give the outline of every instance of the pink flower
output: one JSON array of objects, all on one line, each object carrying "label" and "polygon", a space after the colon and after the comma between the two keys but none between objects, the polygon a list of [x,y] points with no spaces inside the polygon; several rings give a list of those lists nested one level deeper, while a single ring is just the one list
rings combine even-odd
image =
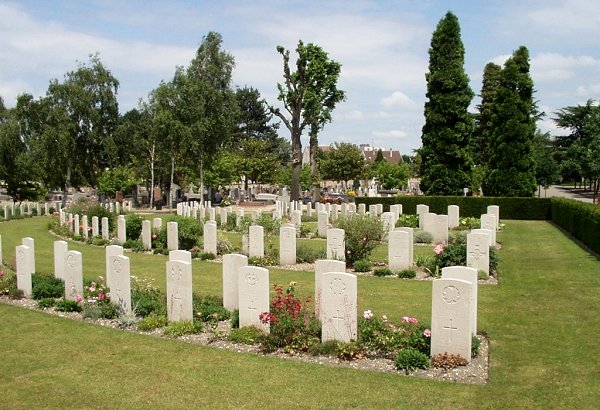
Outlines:
[{"label": "pink flower", "polygon": [[98,296],[98,300],[104,300],[104,296],[106,296],[102,293],[99,293]]},{"label": "pink flower", "polygon": [[431,330],[429,329],[425,329],[423,333],[424,336],[429,338],[430,336],[431,338]]},{"label": "pink flower", "polygon": [[435,246],[434,251],[436,255],[437,255],[441,254],[444,250],[444,246],[441,244],[439,244]]},{"label": "pink flower", "polygon": [[152,237],[152,239],[156,239],[157,238],[157,234],[153,234]]},{"label": "pink flower", "polygon": [[4,271],[0,271],[0,278],[5,276],[5,272]]},{"label": "pink flower", "polygon": [[405,323],[416,323],[419,321],[416,318],[412,317],[411,317],[406,316],[402,317],[402,322]]},{"label": "pink flower", "polygon": [[79,294],[78,293],[75,297],[75,298],[77,302],[81,302],[83,299],[83,297]]},{"label": "pink flower", "polygon": [[371,319],[373,316],[373,312],[372,314],[371,310],[366,310],[365,312],[364,310],[363,317],[366,319]]}]

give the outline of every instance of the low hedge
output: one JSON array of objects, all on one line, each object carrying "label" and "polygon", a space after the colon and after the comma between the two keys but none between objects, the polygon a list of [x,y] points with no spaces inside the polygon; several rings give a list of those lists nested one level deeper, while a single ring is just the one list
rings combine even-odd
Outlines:
[{"label": "low hedge", "polygon": [[385,211],[389,211],[389,206],[393,204],[402,204],[404,214],[415,214],[417,204],[428,205],[431,213],[446,214],[448,205],[459,205],[461,217],[480,217],[481,214],[486,214],[488,205],[498,205],[500,209],[500,219],[532,220],[552,220],[551,198],[522,198],[500,197],[475,197],[453,196],[398,196],[381,198],[371,197],[359,197],[355,199],[356,204],[364,203],[367,207],[372,204],[382,203]]},{"label": "low hedge", "polygon": [[589,248],[596,252],[600,253],[600,206],[575,200],[562,198],[552,198],[552,220],[558,225],[586,244]]}]

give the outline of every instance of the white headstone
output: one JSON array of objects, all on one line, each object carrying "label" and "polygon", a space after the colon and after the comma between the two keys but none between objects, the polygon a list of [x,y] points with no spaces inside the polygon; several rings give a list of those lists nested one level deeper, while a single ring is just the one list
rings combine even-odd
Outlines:
[{"label": "white headstone", "polygon": [[92,216],[92,237],[97,237],[100,235],[99,224],[99,220],[98,216]]},{"label": "white headstone", "polygon": [[123,256],[123,247],[116,245],[109,245],[105,247],[105,266],[106,284],[110,289],[112,285],[112,280],[110,268],[110,262],[113,256]]},{"label": "white headstone", "polygon": [[215,208],[210,207],[209,210],[209,220],[212,221],[216,221],[216,212]]},{"label": "white headstone", "polygon": [[300,227],[301,226],[302,212],[299,210],[295,210],[291,212],[291,221],[296,227]]},{"label": "white headstone", "polygon": [[238,289],[239,283],[240,268],[248,266],[248,256],[237,254],[227,254],[223,256],[223,304],[224,308],[232,311],[239,308],[239,293]]},{"label": "white headstone", "polygon": [[242,225],[242,222],[244,218],[244,209],[241,208],[237,210],[236,225],[238,228]]},{"label": "white headstone", "polygon": [[394,205],[390,205],[390,213],[391,211],[394,215],[394,225],[398,220],[403,210],[402,204],[392,204]]},{"label": "white headstone", "polygon": [[487,234],[479,233],[469,233],[467,236],[467,266],[475,269],[478,271],[485,271],[489,276],[489,237]]},{"label": "white headstone", "polygon": [[[294,225],[287,224],[280,226],[280,265],[296,265],[296,228]],[[299,212],[298,210],[293,212]]]},{"label": "white headstone", "polygon": [[369,206],[369,212],[370,216],[377,216],[377,206],[376,204],[372,204],[370,205]]},{"label": "white headstone", "polygon": [[143,220],[142,223],[142,229],[141,233],[143,248],[146,250],[151,250],[152,246],[152,230],[151,221],[147,220]]},{"label": "white headstone", "polygon": [[315,280],[315,316],[322,322],[321,312],[320,305],[321,307],[322,292],[321,288],[322,284],[322,275],[329,272],[340,272],[345,273],[346,269],[345,262],[336,260],[329,260],[326,259],[322,260],[315,260]]},{"label": "white headstone", "polygon": [[477,270],[469,267],[459,266],[448,267],[442,268],[442,279],[456,279],[466,281],[471,283],[471,300],[470,305],[471,323],[472,327],[471,332],[473,336],[477,334],[478,285],[478,274]]},{"label": "white headstone", "polygon": [[193,321],[192,281],[192,267],[191,263],[176,260],[166,262],[167,284],[167,315],[169,321]]},{"label": "white headstone", "polygon": [[217,246],[217,226],[215,221],[209,221],[204,224],[203,232],[204,250],[205,253],[210,253],[216,256],[218,251]]},{"label": "white headstone", "polygon": [[220,209],[220,225],[223,229],[227,224],[228,216],[228,208],[223,207],[223,208]]},{"label": "white headstone", "polygon": [[469,361],[471,360],[472,323],[471,301],[472,283],[464,280],[448,279],[437,279],[433,280],[432,301],[431,336],[431,356],[444,353],[457,354]]},{"label": "white headstone", "polygon": [[102,217],[101,222],[102,239],[107,240],[111,239],[110,238],[109,233],[109,222],[107,217]]},{"label": "white headstone", "polygon": [[341,260],[345,260],[345,230],[337,228],[332,228],[327,231],[327,259]]},{"label": "white headstone", "polygon": [[89,224],[87,215],[83,215],[82,218],[82,234],[83,238],[87,239],[89,236]]},{"label": "white headstone", "polygon": [[434,225],[433,238],[434,242],[439,242],[444,244],[448,243],[448,215],[436,215]]},{"label": "white headstone", "polygon": [[161,230],[162,226],[162,219],[158,217],[157,218],[153,218],[153,223],[152,221],[153,227],[153,229],[157,230]]},{"label": "white headstone", "polygon": [[321,289],[322,293],[321,300],[322,334],[322,341],[335,340],[347,342],[357,339],[357,277],[350,273],[333,272],[323,273],[321,280]]},{"label": "white headstone", "polygon": [[118,243],[122,245],[126,242],[127,238],[126,237],[126,223],[125,216],[123,215],[119,215],[117,221],[117,239]]},{"label": "white headstone", "polygon": [[358,206],[358,213],[362,215],[364,215],[366,212],[366,204],[362,203],[361,202]]},{"label": "white headstone", "polygon": [[487,207],[487,214],[491,214],[496,216],[496,230],[498,230],[500,226],[500,213],[499,206],[495,205],[491,205]]},{"label": "white headstone", "polygon": [[377,215],[381,215],[383,212],[383,204],[379,203],[376,206],[377,211]]},{"label": "white headstone", "polygon": [[409,227],[400,227],[395,229],[405,232],[409,233],[409,240],[410,244],[409,249],[410,254],[409,259],[411,263],[411,267],[412,266],[414,259],[414,229]]},{"label": "white headstone", "polygon": [[449,205],[447,209],[448,221],[448,228],[452,229],[458,227],[459,225],[459,206],[455,205]]},{"label": "white headstone", "polygon": [[389,231],[390,231],[395,228],[395,217],[394,213],[390,212],[383,212],[381,215],[381,219],[383,226],[383,235],[384,239],[387,238]]},{"label": "white headstone", "polygon": [[54,277],[64,280],[65,276],[65,258],[68,251],[68,242],[60,240],[54,242]]},{"label": "white headstone", "polygon": [[481,229],[486,229],[490,230],[492,236],[491,239],[494,247],[496,243],[496,227],[497,225],[496,216],[492,214],[483,214],[482,216],[481,214],[480,225]]},{"label": "white headstone", "polygon": [[264,258],[264,228],[259,225],[251,225],[249,228],[249,257],[253,257]]},{"label": "white headstone", "polygon": [[282,218],[282,214],[281,210],[277,209],[274,209],[272,213],[272,219],[275,220],[280,220]]},{"label": "white headstone", "polygon": [[77,295],[83,296],[83,278],[82,255],[79,251],[69,251],[65,253],[65,275],[64,279],[65,285],[65,300],[77,300]]},{"label": "white headstone", "polygon": [[493,242],[493,233],[491,230],[487,229],[473,229],[472,228],[471,233],[483,234],[487,236],[488,238],[490,248],[491,246],[495,246],[495,242]]},{"label": "white headstone", "polygon": [[80,218],[78,214],[76,214],[74,215],[73,232],[74,236],[79,236],[80,234]]},{"label": "white headstone", "polygon": [[269,302],[269,271],[264,268],[252,266],[239,267],[238,283],[239,297],[239,327],[255,326],[268,332],[270,327],[269,324],[260,323],[260,314],[270,311]]},{"label": "white headstone", "polygon": [[179,249],[178,232],[178,226],[177,222],[172,221],[167,223],[167,248],[170,250],[175,250]]},{"label": "white headstone", "polygon": [[110,258],[110,269],[112,281],[112,286],[108,288],[111,301],[119,306],[123,313],[132,313],[131,298],[131,288],[130,265],[130,258],[123,256],[117,255]]},{"label": "white headstone", "polygon": [[403,270],[412,268],[413,261],[411,257],[412,243],[411,233],[403,230],[395,229],[389,232],[388,253],[388,265],[390,270]]},{"label": "white headstone", "polygon": [[17,288],[23,291],[24,296],[29,298],[32,294],[32,275],[33,271],[32,264],[32,249],[25,245],[16,246],[16,266]]},{"label": "white headstone", "polygon": [[182,250],[171,250],[173,251],[169,251],[168,260],[171,261],[179,261],[186,262],[191,264],[192,262],[192,254],[190,251]]},{"label": "white headstone", "polygon": [[318,214],[318,236],[324,239],[327,235],[327,228],[329,221],[328,217],[328,213],[323,211],[319,211]]},{"label": "white headstone", "polygon": [[24,245],[30,248],[30,264],[31,272],[32,274],[36,272],[36,268],[35,249],[35,242],[33,238],[29,237],[24,237],[26,238],[22,238],[22,245]]},{"label": "white headstone", "polygon": [[422,204],[417,204],[416,207],[416,213],[419,217],[419,227],[420,229],[424,229],[424,224],[423,226],[424,221],[422,216],[425,214],[429,213],[429,206]]},{"label": "white headstone", "polygon": [[247,234],[243,234],[242,237],[242,254],[243,254],[247,256],[249,255],[249,235]]}]

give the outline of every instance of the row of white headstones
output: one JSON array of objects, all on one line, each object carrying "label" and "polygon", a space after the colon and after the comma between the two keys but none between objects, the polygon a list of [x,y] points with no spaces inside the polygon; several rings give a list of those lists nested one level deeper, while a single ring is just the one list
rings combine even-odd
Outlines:
[{"label": "row of white headstones", "polygon": [[[433,280],[431,330],[431,355],[446,352],[460,355],[470,361],[471,339],[477,332],[477,269],[470,267],[451,267],[442,269],[442,278]],[[355,340],[357,336],[357,284],[356,275],[345,272],[345,263],[338,259],[319,260],[315,264],[315,313],[322,323],[322,340]],[[269,311],[269,273],[267,269],[248,265],[247,255],[229,254],[223,257],[223,293],[224,307],[231,310],[240,309],[240,326],[257,326],[268,332],[269,324],[260,321],[260,314]],[[166,264],[168,317],[170,321],[193,320],[192,292],[192,265],[191,252],[173,249]],[[106,279],[112,301],[118,304],[124,312],[131,312],[130,259],[123,255],[123,248],[117,245],[106,246]],[[82,254],[77,251],[69,251],[67,241],[56,241],[54,245],[55,275],[65,281],[65,299],[77,300],[78,295],[83,295],[83,275]],[[27,297],[31,297],[31,276],[35,271],[34,242],[32,238],[23,238],[22,245],[16,246],[17,272],[17,285]],[[409,236],[409,231],[398,231]],[[489,235],[485,234],[485,239],[489,242]]]}]

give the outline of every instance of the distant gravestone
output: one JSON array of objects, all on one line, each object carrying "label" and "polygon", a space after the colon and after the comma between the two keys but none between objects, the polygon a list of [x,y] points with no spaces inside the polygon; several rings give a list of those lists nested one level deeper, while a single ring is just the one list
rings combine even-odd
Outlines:
[{"label": "distant gravestone", "polygon": [[178,231],[178,226],[177,222],[171,221],[172,222],[167,222],[167,248],[170,250],[178,250],[179,248]]},{"label": "distant gravestone", "polygon": [[272,213],[272,219],[275,220],[281,220],[282,216],[282,214],[281,210],[277,209],[274,209]]},{"label": "distant gravestone", "polygon": [[369,214],[372,216],[376,216],[377,214],[377,205],[373,204],[371,205],[369,205]]},{"label": "distant gravestone", "polygon": [[153,218],[152,225],[153,225],[153,229],[159,231],[162,229],[162,219],[158,217],[157,218]]},{"label": "distant gravestone", "polygon": [[32,274],[36,272],[36,268],[35,249],[35,242],[33,238],[29,237],[24,237],[26,238],[22,238],[22,245],[24,245],[30,248],[30,264],[31,272]]},{"label": "distant gravestone", "polygon": [[448,221],[448,228],[452,229],[455,228],[459,226],[459,219],[460,219],[459,215],[460,209],[459,211],[459,206],[455,205],[449,205],[447,209]]},{"label": "distant gravestone", "polygon": [[490,248],[491,247],[495,246],[495,242],[493,240],[493,233],[491,230],[487,229],[473,229],[472,228],[471,233],[483,234],[487,236],[488,238]]},{"label": "distant gravestone", "polygon": [[394,213],[390,212],[385,212],[381,214],[381,219],[383,226],[383,237],[384,239],[388,237],[388,233],[395,227],[395,217]]},{"label": "distant gravestone", "polygon": [[121,245],[125,243],[127,239],[126,236],[126,223],[125,216],[123,215],[119,215],[117,221],[117,242]]},{"label": "distant gravestone", "polygon": [[442,268],[442,279],[454,279],[463,280],[471,283],[471,299],[470,303],[471,325],[472,325],[471,332],[473,336],[477,334],[477,320],[478,298],[478,273],[476,269],[462,266],[454,266]]},{"label": "distant gravestone", "polygon": [[391,211],[394,215],[394,226],[399,219],[399,218],[403,211],[403,207],[402,204],[392,204],[394,205],[390,205],[390,213]]},{"label": "distant gravestone", "polygon": [[112,281],[112,285],[109,289],[109,293],[111,301],[119,306],[123,313],[132,313],[131,298],[131,287],[130,264],[130,260],[127,256],[117,255],[112,257],[109,261]]},{"label": "distant gravestone", "polygon": [[486,229],[490,230],[492,236],[491,239],[494,247],[496,243],[496,227],[497,225],[496,216],[492,214],[483,214],[482,216],[481,214],[480,225],[481,223],[480,228],[482,229]]},{"label": "distant gravestone", "polygon": [[191,264],[192,262],[192,254],[190,251],[182,250],[173,250],[169,252],[168,259],[170,261],[179,261],[186,262]]},{"label": "distant gravestone", "polygon": [[355,275],[349,273],[333,272],[323,273],[321,280],[321,290],[322,294],[321,299],[322,335],[322,341],[335,340],[347,342],[357,339],[357,279]]},{"label": "distant gravestone", "polygon": [[89,224],[87,215],[83,215],[82,218],[82,235],[84,239],[88,239],[89,235]]},{"label": "distant gravestone", "polygon": [[216,221],[216,212],[215,208],[210,207],[209,209],[208,207],[209,213],[209,220],[212,221]]},{"label": "distant gravestone", "polygon": [[[236,223],[236,227],[238,227],[239,228],[242,224],[244,217],[244,209],[241,209],[241,208],[237,210]],[[273,218],[275,219],[274,216]]]},{"label": "distant gravestone", "polygon": [[438,214],[426,212],[428,213],[424,213],[419,216],[419,222],[420,228],[422,224],[422,229],[427,232],[429,232],[432,236],[433,237],[435,233],[437,218]]},{"label": "distant gravestone", "polygon": [[220,224],[223,229],[227,224],[228,218],[228,208],[223,207],[223,208],[220,209]]},{"label": "distant gravestone", "polygon": [[242,234],[242,253],[247,256],[249,255],[249,236],[248,234],[244,234],[243,236]]},{"label": "distant gravestone", "polygon": [[419,227],[420,229],[424,229],[423,224],[424,221],[422,216],[425,214],[429,213],[429,206],[422,204],[417,204],[416,207],[416,214],[418,215],[419,219]]},{"label": "distant gravestone", "polygon": [[496,229],[497,231],[500,227],[500,211],[499,206],[495,205],[489,205],[487,208],[487,214],[491,214],[496,216]]},{"label": "distant gravestone", "polygon": [[388,252],[388,265],[390,270],[403,270],[412,268],[413,262],[411,256],[412,242],[410,233],[402,230],[394,229],[389,233]]},{"label": "distant gravestone", "polygon": [[322,284],[322,275],[329,272],[338,272],[345,273],[346,269],[345,262],[336,260],[315,260],[315,316],[322,322],[321,312],[320,305],[321,307],[322,292],[321,288]]},{"label": "distant gravestone", "polygon": [[210,253],[216,256],[218,251],[217,246],[217,227],[216,222],[212,221],[204,223],[204,253]]},{"label": "distant gravestone", "polygon": [[28,298],[32,296],[32,249],[25,245],[16,246],[16,266],[17,288],[23,291],[24,296]]},{"label": "distant gravestone", "polygon": [[108,240],[110,239],[109,234],[109,222],[107,217],[102,217],[101,222],[101,229],[102,239],[104,240]]},{"label": "distant gravestone", "polygon": [[191,263],[176,260],[166,262],[167,284],[167,315],[169,321],[193,321],[192,281],[192,267]]},{"label": "distant gravestone", "polygon": [[240,254],[227,254],[223,256],[223,305],[225,309],[232,311],[239,308],[239,282],[240,268],[248,266],[248,257]]},{"label": "distant gravestone", "polygon": [[431,338],[431,356],[445,353],[456,354],[469,361],[471,360],[472,323],[471,301],[472,283],[466,280],[446,279],[437,279],[433,280],[432,295]]},{"label": "distant gravestone", "polygon": [[313,210],[311,201],[306,204],[306,213],[308,218],[311,218],[312,216],[312,212]]},{"label": "distant gravestone", "polygon": [[80,216],[77,214],[74,215],[73,232],[74,236],[80,236]]},{"label": "distant gravestone", "polygon": [[65,255],[65,276],[64,280],[65,284],[65,299],[74,301],[77,300],[77,295],[83,296],[83,278],[82,255],[79,251],[68,251]]},{"label": "distant gravestone", "polygon": [[269,271],[264,268],[252,266],[239,267],[238,283],[239,297],[239,327],[255,326],[267,332],[269,331],[269,324],[260,323],[260,314],[270,311],[269,302]]},{"label": "distant gravestone", "polygon": [[438,243],[448,244],[448,238],[449,234],[448,229],[448,215],[437,215],[435,219],[434,226],[433,238],[434,242],[440,242]]},{"label": "distant gravestone", "polygon": [[[289,225],[287,224],[280,227],[280,265],[296,265],[296,227],[293,225]],[[299,212],[298,210],[293,212]]]},{"label": "distant gravestone", "polygon": [[345,230],[337,228],[332,228],[327,231],[327,259],[341,260],[345,260]]},{"label": "distant gravestone", "polygon": [[336,204],[331,204],[331,207],[330,218],[332,222],[336,221],[338,216],[338,205]]},{"label": "distant gravestone", "polygon": [[364,215],[366,212],[366,204],[362,203],[361,202],[358,206],[358,214]]},{"label": "distant gravestone", "polygon": [[105,267],[106,283],[109,288],[112,286],[112,280],[110,268],[110,263],[111,259],[115,256],[123,256],[123,247],[116,245],[110,245],[105,247]]},{"label": "distant gravestone", "polygon": [[147,251],[152,249],[152,230],[151,221],[147,220],[143,220],[142,223],[142,228],[141,233],[143,248]]},{"label": "distant gravestone", "polygon": [[99,218],[96,216],[92,216],[92,237],[95,237],[93,238],[100,236],[99,223]]},{"label": "distant gravestone", "polygon": [[409,257],[410,265],[412,266],[414,259],[414,229],[409,227],[401,227],[395,229],[405,232],[409,234],[409,251],[410,253]]},{"label": "distant gravestone", "polygon": [[301,227],[302,213],[300,210],[293,210],[291,214],[291,223],[297,227]]},{"label": "distant gravestone", "polygon": [[259,225],[251,225],[249,228],[249,257],[264,258],[264,228]]},{"label": "distant gravestone", "polygon": [[469,233],[467,236],[467,266],[475,269],[478,271],[485,271],[489,276],[489,244],[490,242],[489,235],[482,233]]},{"label": "distant gravestone", "polygon": [[68,251],[68,242],[60,240],[54,242],[54,276],[64,281],[65,275],[65,258]]},{"label": "distant gravestone", "polygon": [[324,211],[319,211],[318,214],[318,236],[324,239],[327,235],[327,228],[329,221],[328,217],[328,213]]},{"label": "distant gravestone", "polygon": [[381,215],[383,212],[383,204],[380,203],[376,204],[377,214],[377,215]]}]

